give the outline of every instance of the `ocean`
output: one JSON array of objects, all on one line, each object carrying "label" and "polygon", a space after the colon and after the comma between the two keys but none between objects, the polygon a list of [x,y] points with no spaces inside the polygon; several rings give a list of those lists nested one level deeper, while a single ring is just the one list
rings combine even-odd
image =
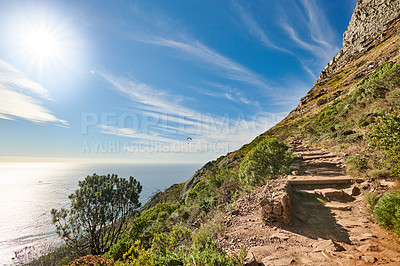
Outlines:
[{"label": "ocean", "polygon": [[83,180],[86,176],[95,173],[99,175],[116,173],[120,177],[126,177],[133,176],[140,182],[143,188],[140,198],[142,205],[148,200],[150,196],[158,190],[162,190],[173,184],[186,181],[202,165],[198,164],[78,164],[56,163],[0,163],[0,265],[10,265],[15,252],[30,246],[39,248],[56,243],[60,241],[55,232],[55,228],[51,221],[50,212],[52,208],[67,208],[69,204],[68,196],[78,188],[78,181]]}]

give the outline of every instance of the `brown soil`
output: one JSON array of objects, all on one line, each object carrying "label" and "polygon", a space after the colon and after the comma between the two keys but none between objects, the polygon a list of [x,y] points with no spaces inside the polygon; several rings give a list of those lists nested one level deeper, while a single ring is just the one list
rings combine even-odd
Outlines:
[{"label": "brown soil", "polygon": [[[321,149],[310,148],[298,140],[292,143],[292,147],[295,151],[295,160],[293,165],[294,175],[290,175],[280,180],[272,181],[268,184],[253,191],[235,202],[235,210],[226,215],[225,222],[227,227],[224,235],[220,237],[219,242],[228,253],[238,253],[241,247],[245,244],[248,252],[247,265],[364,265],[373,264],[400,265],[400,244],[398,238],[393,234],[382,229],[374,222],[364,202],[363,195],[368,191],[383,191],[395,183],[382,180],[379,185],[373,182],[343,183],[339,180],[351,178],[345,175],[344,160],[340,155],[329,153]],[[289,180],[308,180],[310,184],[293,185],[291,223],[287,224],[278,221],[274,223],[266,223],[261,214],[261,206],[266,194],[270,195],[279,194],[283,184]],[[340,181],[325,185],[313,181],[333,179]]]}]

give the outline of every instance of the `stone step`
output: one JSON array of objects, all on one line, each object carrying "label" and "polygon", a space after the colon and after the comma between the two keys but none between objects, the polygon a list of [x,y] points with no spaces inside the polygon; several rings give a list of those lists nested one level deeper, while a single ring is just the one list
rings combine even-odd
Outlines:
[{"label": "stone step", "polygon": [[330,202],[324,203],[321,201],[305,201],[300,204],[307,208],[327,208],[333,210],[347,211],[351,211],[352,207],[348,204],[341,203],[337,202]]},{"label": "stone step", "polygon": [[307,161],[307,160],[324,159],[333,158],[337,158],[338,156],[333,154],[327,153],[323,154],[303,155],[303,160]]},{"label": "stone step", "polygon": [[318,195],[322,196],[329,199],[330,198],[334,198],[338,199],[343,198],[347,195],[348,196],[344,191],[340,189],[330,188],[327,188],[323,189],[318,189],[314,190],[314,193]]},{"label": "stone step", "polygon": [[333,210],[347,211],[351,211],[351,209],[352,209],[350,205],[335,203],[329,203],[325,205],[325,207]]},{"label": "stone step", "polygon": [[311,179],[293,179],[288,181],[292,186],[301,185],[321,185],[340,184],[351,184],[356,182],[357,183],[361,183],[365,180],[360,179],[348,178],[324,178],[322,175],[321,178]]},{"label": "stone step", "polygon": [[305,201],[301,203],[303,206],[310,207],[321,207],[325,206],[322,202],[316,201]]},{"label": "stone step", "polygon": [[314,190],[309,190],[295,189],[294,191],[304,197],[313,198],[317,195]]}]

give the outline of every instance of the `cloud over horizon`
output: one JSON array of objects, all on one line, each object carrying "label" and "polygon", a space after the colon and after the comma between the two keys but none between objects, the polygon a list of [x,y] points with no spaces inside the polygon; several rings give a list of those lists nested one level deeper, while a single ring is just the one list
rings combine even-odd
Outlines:
[{"label": "cloud over horizon", "polygon": [[5,61],[0,59],[0,119],[13,120],[20,118],[28,120],[35,123],[55,123],[64,126],[68,126],[68,122],[58,118],[49,110],[37,99],[34,97],[39,97],[47,100],[51,100],[48,91],[41,85],[29,79],[24,73]]}]

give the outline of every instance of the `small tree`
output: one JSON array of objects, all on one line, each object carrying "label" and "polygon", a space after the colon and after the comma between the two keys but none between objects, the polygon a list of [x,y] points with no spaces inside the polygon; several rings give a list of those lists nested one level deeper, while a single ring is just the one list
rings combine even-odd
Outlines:
[{"label": "small tree", "polygon": [[138,181],[131,176],[129,179],[120,178],[116,175],[99,176],[95,174],[92,176],[87,176],[84,181],[79,181],[79,187],[74,193],[70,195],[71,205],[70,209],[52,210],[53,222],[55,224],[57,233],[65,242],[70,247],[79,254],[83,254],[87,252],[97,255],[106,252],[112,244],[116,242],[126,228],[127,219],[135,213],[136,209],[140,207],[139,197],[142,187]]},{"label": "small tree", "polygon": [[292,162],[292,153],[286,145],[275,138],[271,138],[262,141],[249,152],[240,165],[239,174],[239,178],[243,181],[251,185],[262,185],[264,180],[274,179],[280,175],[287,173]]}]

